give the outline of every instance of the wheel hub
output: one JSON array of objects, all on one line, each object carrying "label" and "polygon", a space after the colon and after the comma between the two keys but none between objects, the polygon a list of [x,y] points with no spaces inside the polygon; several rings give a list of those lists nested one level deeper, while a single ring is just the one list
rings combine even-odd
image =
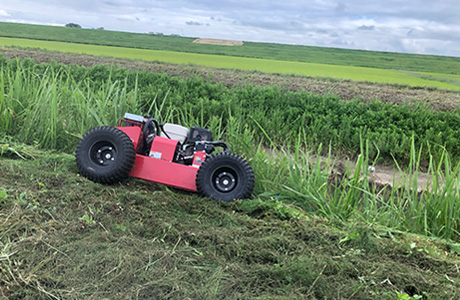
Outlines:
[{"label": "wheel hub", "polygon": [[217,175],[214,182],[215,183],[215,187],[221,192],[228,192],[232,190],[235,187],[236,183],[236,179],[234,175],[230,172],[225,171],[217,174]]},{"label": "wheel hub", "polygon": [[108,142],[98,142],[93,145],[90,150],[89,153],[90,158],[92,162],[101,166],[106,166],[110,164],[115,160],[116,156],[116,151],[112,144]]}]

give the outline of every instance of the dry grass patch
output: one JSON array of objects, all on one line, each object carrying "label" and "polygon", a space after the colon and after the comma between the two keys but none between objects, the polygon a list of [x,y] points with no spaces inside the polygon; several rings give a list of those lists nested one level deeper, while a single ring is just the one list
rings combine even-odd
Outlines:
[{"label": "dry grass patch", "polygon": [[216,45],[231,46],[241,46],[243,45],[243,41],[229,40],[220,39],[202,38],[198,38],[194,40],[193,43],[204,44]]}]

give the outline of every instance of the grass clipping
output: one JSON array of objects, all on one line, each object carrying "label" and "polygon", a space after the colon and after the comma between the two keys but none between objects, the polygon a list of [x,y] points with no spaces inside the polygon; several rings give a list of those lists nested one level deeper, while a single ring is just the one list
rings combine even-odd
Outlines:
[{"label": "grass clipping", "polygon": [[276,199],[255,199],[229,204],[216,202],[147,182],[131,179],[118,185],[108,186],[93,183],[79,176],[72,155],[49,154],[33,160],[0,158],[0,250],[0,296],[9,299],[304,299],[394,299],[398,297],[457,299],[460,295],[460,278],[458,257],[448,252],[446,247],[415,236],[402,235],[368,227],[356,222],[337,228],[330,222],[301,214],[292,206],[285,206]]}]

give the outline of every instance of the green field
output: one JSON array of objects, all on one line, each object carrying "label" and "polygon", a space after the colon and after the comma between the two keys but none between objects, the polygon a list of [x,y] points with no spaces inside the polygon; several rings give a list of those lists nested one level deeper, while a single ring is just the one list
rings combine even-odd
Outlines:
[{"label": "green field", "polygon": [[291,45],[246,42],[240,47],[232,47],[212,45],[204,45],[192,43],[194,39],[185,37],[144,34],[88,29],[83,29],[11,23],[0,23],[0,36],[6,37],[61,41],[68,42],[158,50],[234,56],[287,61],[296,61],[313,63],[352,66],[411,71],[460,75],[460,57],[450,57],[367,51]]},{"label": "green field", "polygon": [[[37,64],[30,60],[5,60],[0,58],[0,133],[14,141],[37,145],[45,149],[73,152],[80,137],[92,127],[107,125],[115,126],[124,113],[150,114],[162,122],[209,128],[216,140],[225,140],[233,151],[249,159],[257,179],[254,194],[266,199],[267,194],[297,205],[309,212],[342,220],[356,218],[402,230],[460,241],[460,201],[457,175],[460,169],[460,115],[454,111],[435,112],[425,106],[394,105],[377,101],[365,103],[358,100],[344,101],[332,96],[321,96],[303,92],[287,92],[275,87],[256,88],[252,86],[227,88],[219,84],[211,84],[198,77],[183,79],[153,72],[132,71],[98,65],[90,68],[73,65],[68,66],[55,63]],[[370,174],[367,166],[394,160],[412,172],[422,167],[431,174],[434,183],[421,194],[413,193],[407,187],[418,181],[414,172],[399,188],[377,190],[364,179]],[[308,150],[325,156],[350,154],[357,159],[357,172],[345,167],[347,175],[335,183],[329,182],[331,168],[323,167],[320,160],[313,163]],[[267,148],[279,158],[267,157]],[[441,175],[444,181],[448,180],[454,185],[442,185]]]},{"label": "green field", "polygon": [[12,38],[0,38],[0,45],[36,48],[73,53],[81,53],[151,61],[158,61],[179,64],[192,64],[220,68],[245,70],[318,77],[324,77],[357,81],[405,85],[416,87],[430,87],[460,91],[460,75],[451,75],[447,78],[444,74],[435,74],[425,73],[424,78],[418,73],[401,72],[394,70],[345,66],[275,60],[239,57],[208,54],[186,53],[172,51],[139,49],[120,47],[94,45]]},{"label": "green field", "polygon": [[[454,108],[439,111],[421,102],[393,104],[375,100],[345,100],[326,92],[291,91],[279,86],[261,86],[215,82],[186,64],[281,73],[329,77],[354,76],[355,80],[406,80],[406,84],[431,83],[454,90],[459,89],[460,75],[445,74],[429,62],[431,73],[421,69],[405,71],[295,61],[201,53],[183,53],[166,49],[143,49],[26,39],[0,38],[0,42],[45,49],[41,55],[58,54],[66,64],[54,61],[39,63],[32,59],[38,50],[5,48],[8,58],[0,54],[0,296],[6,299],[277,299],[460,299],[460,112]],[[232,152],[242,156],[251,164],[256,180],[252,198],[222,203],[187,192],[133,178],[111,185],[97,184],[78,174],[74,153],[76,145],[84,133],[98,125],[116,126],[125,112],[152,115],[160,121],[211,129],[215,140],[225,140]],[[117,59],[64,54],[47,50],[142,59],[142,69],[119,68]],[[459,92],[408,89],[403,86],[373,85],[392,95],[415,91],[448,96]],[[170,61],[182,77],[150,71],[146,61]],[[58,28],[56,32],[95,32],[92,38],[129,35],[125,33]],[[378,180],[390,163],[396,166],[387,173],[397,175],[390,184]],[[54,27],[22,26],[25,35]],[[176,41],[180,46],[187,39],[155,36]],[[238,71],[236,83],[251,73]],[[354,89],[369,85],[346,82]],[[14,59],[17,50],[29,55]],[[149,35],[131,35],[136,41]],[[90,57],[97,64],[85,67]],[[209,72],[224,72],[209,67]],[[275,78],[294,79],[283,75]]]},{"label": "green field", "polygon": [[[460,250],[460,192],[457,175],[460,165],[438,147],[432,145],[427,169],[432,180],[430,187],[419,192],[415,188],[423,151],[432,142],[414,141],[409,128],[421,131],[415,137],[448,144],[445,148],[457,150],[460,116],[454,112],[436,113],[425,107],[394,106],[378,102],[342,101],[334,97],[288,92],[272,87],[259,88],[250,86],[227,88],[220,84],[211,84],[198,77],[183,79],[152,72],[132,71],[99,65],[89,68],[74,65],[38,64],[29,59],[9,60],[0,57],[0,275],[0,296],[9,299],[183,299],[398,299],[458,299],[460,288],[459,258]],[[232,152],[248,158],[257,178],[253,198],[227,203],[220,203],[186,192],[131,178],[114,185],[96,184],[79,175],[73,154],[76,144],[84,132],[99,125],[114,125],[126,111],[140,114],[143,110],[163,121],[186,125],[201,125],[211,129],[216,140],[225,140]],[[385,147],[380,153],[409,156],[409,176],[395,186],[379,186],[372,183],[369,168],[376,156],[370,154],[370,146],[379,144]],[[319,142],[341,152],[347,144],[358,147],[356,159],[339,168],[330,154],[322,159],[314,149]]]}]

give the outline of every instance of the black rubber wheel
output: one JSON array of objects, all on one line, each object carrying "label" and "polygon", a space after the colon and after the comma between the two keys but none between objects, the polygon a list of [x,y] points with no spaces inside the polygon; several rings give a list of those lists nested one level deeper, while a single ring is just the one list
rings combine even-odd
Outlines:
[{"label": "black rubber wheel", "polygon": [[104,126],[95,128],[87,132],[80,141],[75,151],[76,162],[81,175],[95,182],[109,184],[118,182],[126,178],[133,166],[136,154],[133,143],[129,137],[122,131],[116,128]]},{"label": "black rubber wheel", "polygon": [[209,197],[215,200],[230,202],[236,199],[242,199],[250,197],[254,187],[254,174],[252,169],[245,159],[235,154],[227,152],[221,152],[207,158],[198,170],[196,180],[196,184],[198,193],[205,197]]}]

